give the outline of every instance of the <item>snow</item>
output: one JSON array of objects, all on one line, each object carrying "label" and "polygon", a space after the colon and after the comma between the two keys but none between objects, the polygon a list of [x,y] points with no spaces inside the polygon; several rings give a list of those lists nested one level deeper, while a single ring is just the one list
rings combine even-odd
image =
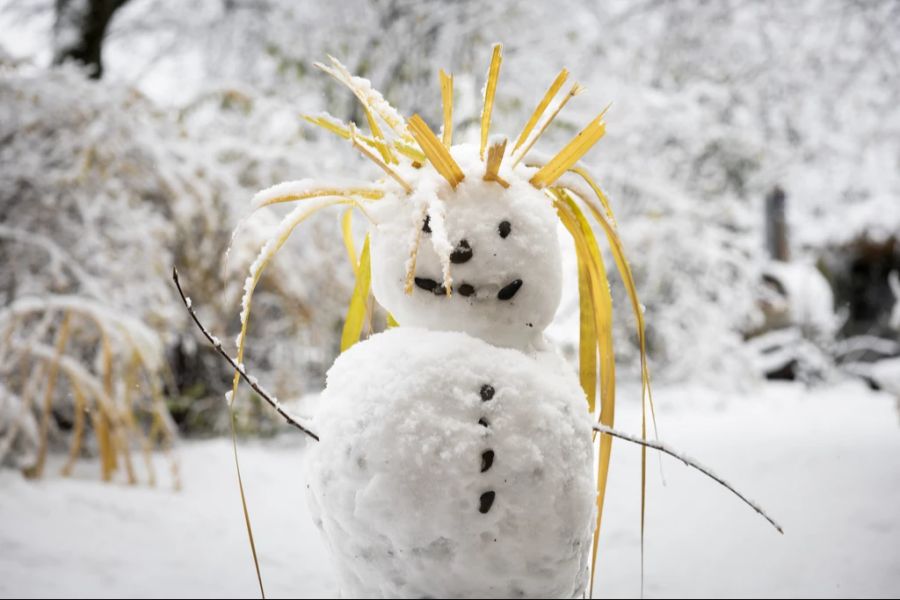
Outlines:
[{"label": "snow", "polygon": [[594,517],[594,482],[591,422],[584,396],[574,372],[552,352],[527,355],[517,350],[497,348],[463,333],[430,331],[403,325],[360,342],[339,357],[328,374],[328,382],[313,424],[322,441],[310,450],[307,474],[313,515],[330,545],[339,573],[344,597],[580,597],[587,581]]},{"label": "snow", "polygon": [[[702,461],[761,503],[786,529],[782,537],[721,487],[673,460],[662,459],[667,486],[662,486],[655,457],[649,463],[645,590],[647,597],[892,597],[900,587],[900,512],[900,424],[895,399],[848,383],[814,392],[792,384],[768,384],[745,396],[727,396],[706,388],[659,387],[656,394],[663,440]],[[14,471],[0,471],[0,547],[12,550],[0,553],[0,596],[163,597],[245,597],[258,595],[241,513],[229,441],[184,442],[178,452],[184,488],[178,493],[163,484],[158,489],[102,484],[93,477],[98,465],[87,460],[71,480],[52,475],[42,482],[27,481]],[[241,442],[241,462],[267,593],[272,597],[335,597],[336,573],[306,507],[303,459],[309,448],[302,435],[290,434],[265,442]],[[639,449],[615,441],[601,544],[596,596],[600,597],[639,596]],[[638,432],[638,406],[622,405],[616,428]]]},{"label": "snow", "polygon": [[[478,157],[478,146],[461,144],[452,148],[452,154],[467,177],[454,190],[429,166],[419,170],[409,168],[401,173],[415,188],[434,190],[428,212],[432,222],[432,233],[422,235],[416,262],[416,277],[441,282],[444,278],[445,258],[449,250],[465,239],[474,252],[471,261],[449,264],[454,287],[451,297],[444,297],[415,286],[412,295],[404,293],[410,234],[415,234],[421,209],[406,196],[389,195],[371,206],[377,226],[373,229],[372,246],[373,292],[379,304],[392,313],[402,325],[464,332],[502,346],[524,348],[540,344],[543,330],[553,318],[559,303],[562,285],[557,227],[558,220],[550,200],[527,182],[532,170],[521,166],[512,171],[505,160],[499,174],[511,184],[508,189],[482,179],[484,164]],[[511,300],[501,301],[496,298],[501,288],[518,279],[524,283]],[[500,238],[498,227],[503,220],[512,223],[512,233],[506,238]],[[459,293],[459,286],[466,283],[475,287],[475,293],[468,297]]]}]

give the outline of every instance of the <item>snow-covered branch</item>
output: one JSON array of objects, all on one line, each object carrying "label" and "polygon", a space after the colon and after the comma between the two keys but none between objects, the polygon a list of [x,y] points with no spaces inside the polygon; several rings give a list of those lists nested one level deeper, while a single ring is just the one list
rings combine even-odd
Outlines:
[{"label": "snow-covered branch", "polygon": [[222,346],[221,342],[216,336],[212,335],[199,319],[194,310],[192,300],[185,295],[180,283],[177,269],[173,269],[173,279],[183,303],[194,322],[208,341],[250,387],[285,419],[287,423],[295,427],[318,442],[319,436],[297,417],[289,413],[275,396],[269,393],[259,384],[257,379],[246,372],[243,365],[239,363],[226,352]]},{"label": "snow-covered branch", "polygon": [[677,459],[686,465],[699,471],[729,490],[764,518],[780,533],[784,533],[782,527],[771,517],[767,514],[765,510],[756,503],[748,498],[711,470],[667,445],[658,441],[647,440],[613,429],[601,424],[595,424],[593,427],[595,431],[626,441],[659,451]]}]

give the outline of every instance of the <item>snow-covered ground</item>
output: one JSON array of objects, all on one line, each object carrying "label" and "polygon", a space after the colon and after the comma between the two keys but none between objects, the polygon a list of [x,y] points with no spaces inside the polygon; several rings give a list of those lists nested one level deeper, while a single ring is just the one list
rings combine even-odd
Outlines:
[{"label": "snow-covered ground", "polygon": [[[645,596],[746,597],[896,597],[900,592],[900,417],[896,399],[850,383],[812,391],[789,384],[769,384],[739,396],[719,397],[711,389],[663,388],[657,390],[661,438],[711,467],[768,509],[786,530],[783,537],[723,489],[671,459],[661,460],[666,486],[661,483],[659,461],[652,459],[648,489]],[[96,465],[82,464],[82,478],[26,481],[17,472],[0,472],[0,596],[153,597],[249,597],[257,593],[235,482],[228,440],[184,443],[179,452],[184,490],[106,485],[95,481]],[[308,517],[304,497],[303,442],[297,435],[285,435],[273,441],[241,443],[241,458],[268,595],[325,598],[337,593],[328,554]],[[640,595],[638,448],[616,442],[596,590],[601,597]],[[638,431],[637,407],[627,405],[619,411],[618,428]],[[634,398],[633,390],[622,390],[623,399]]]}]

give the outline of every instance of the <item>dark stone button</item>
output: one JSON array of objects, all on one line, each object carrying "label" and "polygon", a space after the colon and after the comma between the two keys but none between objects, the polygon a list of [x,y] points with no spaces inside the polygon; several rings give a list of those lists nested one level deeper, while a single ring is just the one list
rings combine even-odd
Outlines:
[{"label": "dark stone button", "polygon": [[522,286],[524,282],[520,279],[516,279],[501,289],[498,293],[498,299],[504,301],[512,299]]},{"label": "dark stone button", "polygon": [[491,508],[495,499],[496,495],[494,491],[490,491],[483,493],[480,497],[480,503],[479,510],[482,514],[486,514]]},{"label": "dark stone button", "polygon": [[481,472],[483,473],[490,469],[493,463],[495,455],[494,451],[489,449],[482,453]]},{"label": "dark stone button", "polygon": [[489,427],[489,423],[485,418],[481,418],[480,420],[479,418],[478,424],[485,428]]},{"label": "dark stone button", "polygon": [[428,234],[432,233],[432,231],[430,227],[430,215],[426,215],[423,225],[422,230],[424,233],[428,233]]},{"label": "dark stone button", "polygon": [[485,384],[481,387],[480,394],[483,401],[488,401],[493,398],[495,393],[495,389],[489,384]]},{"label": "dark stone button", "polygon": [[511,223],[508,221],[503,221],[498,225],[498,230],[501,238],[507,238],[511,232]]}]

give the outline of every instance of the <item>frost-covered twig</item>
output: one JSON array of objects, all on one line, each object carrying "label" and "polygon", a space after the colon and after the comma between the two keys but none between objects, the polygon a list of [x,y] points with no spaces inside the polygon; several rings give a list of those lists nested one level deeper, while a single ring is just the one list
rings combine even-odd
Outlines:
[{"label": "frost-covered twig", "polygon": [[199,319],[193,308],[193,304],[185,294],[181,286],[177,270],[173,268],[173,279],[184,305],[195,323],[209,343],[223,356],[241,377],[250,387],[285,419],[287,423],[295,427],[318,442],[320,437],[312,431],[295,416],[286,411],[278,399],[261,387],[255,377],[248,375],[242,365],[240,364],[225,351],[219,339],[211,334]]},{"label": "frost-covered twig", "polygon": [[783,528],[757,504],[749,499],[720,477],[706,467],[689,458],[659,441],[645,440],[613,429],[601,424],[594,424],[594,430],[601,433],[607,434],[613,437],[659,451],[675,458],[690,467],[694,468],[715,481],[729,490],[769,522],[778,532],[783,534]]}]

